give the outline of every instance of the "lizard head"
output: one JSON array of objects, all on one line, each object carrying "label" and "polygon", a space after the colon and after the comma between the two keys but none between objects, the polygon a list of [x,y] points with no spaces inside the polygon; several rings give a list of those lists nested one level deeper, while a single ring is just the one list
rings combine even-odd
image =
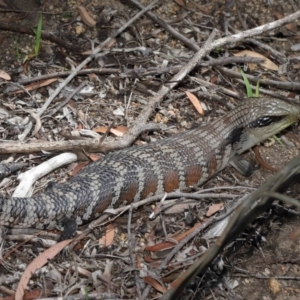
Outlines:
[{"label": "lizard head", "polygon": [[235,141],[236,152],[241,153],[248,149],[272,136],[293,124],[295,122],[300,118],[300,109],[297,105],[291,104],[281,100],[272,98],[253,98],[251,99],[247,99],[240,107],[237,111],[241,118],[243,114],[243,124],[242,128],[238,128],[239,136]]}]

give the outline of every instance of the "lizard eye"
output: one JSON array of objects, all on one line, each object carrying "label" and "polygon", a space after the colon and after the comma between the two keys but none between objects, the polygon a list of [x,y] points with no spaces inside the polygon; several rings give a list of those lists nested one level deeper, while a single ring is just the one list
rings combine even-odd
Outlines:
[{"label": "lizard eye", "polygon": [[267,126],[275,122],[281,121],[283,117],[281,116],[263,116],[248,124],[248,127],[251,128],[258,128]]}]

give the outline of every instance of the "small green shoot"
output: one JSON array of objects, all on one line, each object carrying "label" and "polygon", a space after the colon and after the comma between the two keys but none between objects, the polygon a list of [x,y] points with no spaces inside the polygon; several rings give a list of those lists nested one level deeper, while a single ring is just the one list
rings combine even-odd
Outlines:
[{"label": "small green shoot", "polygon": [[279,143],[282,147],[286,147],[285,146],[282,142],[280,138],[278,138],[275,134],[273,137],[275,141]]},{"label": "small green shoot", "polygon": [[14,39],[14,42],[16,50],[16,55],[18,60],[22,59],[21,58],[21,55],[19,46],[18,39],[16,36]]},{"label": "small green shoot", "polygon": [[254,97],[259,97],[259,82],[258,80],[256,87]]},{"label": "small green shoot", "polygon": [[247,93],[247,97],[250,98],[255,97],[259,97],[259,81],[258,81],[255,89],[255,93],[253,93],[250,83],[246,75],[240,67],[240,72],[243,78],[244,83],[246,88]]},{"label": "small green shoot", "polygon": [[22,61],[23,65],[29,58],[29,54],[26,54],[23,59]]},{"label": "small green shoot", "polygon": [[253,96],[253,92],[252,89],[250,85],[250,83],[246,75],[240,67],[240,72],[243,78],[244,83],[246,88],[247,93],[247,97],[250,98],[254,97]]},{"label": "small green shoot", "polygon": [[89,300],[89,297],[88,288],[89,287],[85,286],[85,300]]},{"label": "small green shoot", "polygon": [[39,53],[41,42],[42,25],[42,13],[40,13],[39,16],[37,30],[35,31],[36,35],[35,43],[34,52],[35,57],[37,57]]}]

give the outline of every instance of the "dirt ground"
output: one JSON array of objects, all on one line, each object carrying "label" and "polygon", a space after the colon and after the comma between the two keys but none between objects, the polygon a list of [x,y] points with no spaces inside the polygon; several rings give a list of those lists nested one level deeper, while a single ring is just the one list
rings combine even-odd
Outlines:
[{"label": "dirt ground", "polygon": [[[72,147],[54,150],[46,147],[52,142],[84,140],[88,142],[96,135],[103,135],[111,126],[116,130],[104,139],[108,144],[129,129],[162,84],[167,83],[192,57],[196,51],[144,15],[114,39],[96,58],[83,68],[87,74],[80,73],[60,92],[41,117],[28,113],[38,111],[67,75],[62,73],[74,69],[89,55],[91,50],[109,37],[139,11],[131,1],[37,0],[17,1],[0,0],[0,69],[9,75],[10,80],[0,72],[0,126],[1,144],[7,141],[38,142],[46,148],[25,153],[2,154],[0,160],[26,162],[27,166],[3,179],[0,185],[3,195],[11,195],[17,185],[17,174],[38,165],[59,152],[71,151]],[[161,212],[155,220],[149,220],[149,214],[157,208],[153,202],[133,212],[130,239],[127,226],[128,212],[110,222],[105,222],[91,232],[68,253],[52,259],[32,276],[26,291],[27,299],[58,297],[71,299],[158,299],[170,284],[201,255],[201,250],[211,243],[198,236],[173,258],[162,273],[155,273],[161,262],[178,242],[177,237],[194,226],[197,221],[203,221],[209,207],[214,203],[226,202],[226,207],[234,202],[233,194],[240,197],[258,187],[275,173],[260,166],[255,161],[255,173],[246,178],[229,166],[200,189],[215,189],[216,193],[224,194],[223,188],[235,186],[235,190],[224,190],[229,195],[227,200],[214,198],[188,205],[176,206],[173,214]],[[143,132],[135,141],[139,145],[154,141],[208,122],[220,116],[246,98],[245,85],[227,70],[239,72],[239,68],[261,80],[267,79],[299,84],[299,54],[300,20],[254,38],[261,44],[250,39],[214,50],[209,54],[212,59],[220,59],[219,65],[208,65],[208,57],[178,84],[152,112],[148,121],[166,126],[168,130]],[[257,219],[238,240],[232,254],[223,256],[224,268],[213,284],[191,284],[177,299],[277,299],[300,299],[300,240],[291,238],[299,228],[300,222],[297,209],[277,203],[269,211]],[[196,0],[192,1],[166,0],[155,6],[151,11],[199,47],[203,45],[214,28],[218,29],[218,38],[280,19],[299,10],[299,3],[294,0],[245,1],[241,0]],[[0,255],[0,297],[11,299],[17,289],[21,276],[29,263],[59,238],[59,232],[46,232],[43,237],[34,239],[32,233],[16,233],[10,230],[5,234]],[[259,147],[264,161],[280,170],[298,153],[299,143],[298,125],[283,132],[283,145],[271,140]],[[34,193],[42,192],[49,184],[66,181],[88,162],[101,158],[103,154],[92,151],[75,149],[81,161],[55,171],[35,183]],[[290,99],[299,104],[298,87],[278,88],[278,84],[266,84],[260,82],[260,95]],[[273,62],[280,70],[246,62],[221,62],[244,50],[259,53]],[[42,24],[44,33],[39,53],[35,58],[36,32],[40,11],[43,12]],[[201,116],[184,92],[190,90],[201,102],[206,114]],[[288,195],[299,200],[300,186],[296,184],[288,190]],[[84,82],[85,88],[68,99],[71,93]],[[161,243],[162,248],[150,252],[146,247]],[[34,122],[33,128],[24,136],[29,121]],[[246,159],[254,161],[252,150],[245,154]],[[54,79],[41,76],[60,72]],[[88,12],[78,12],[80,4]],[[214,276],[208,275],[207,282],[213,282]],[[190,212],[194,221],[186,222]],[[148,5],[151,1],[140,1],[141,5]],[[174,245],[169,248],[164,245],[171,241]],[[58,106],[65,100],[64,108]],[[108,232],[115,232],[112,238]],[[167,70],[159,71],[162,66]],[[79,228],[79,234],[85,229]]]}]

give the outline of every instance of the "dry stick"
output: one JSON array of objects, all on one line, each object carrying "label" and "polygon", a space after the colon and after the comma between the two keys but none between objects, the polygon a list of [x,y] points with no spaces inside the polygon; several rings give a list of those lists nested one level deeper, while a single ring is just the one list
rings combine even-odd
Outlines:
[{"label": "dry stick", "polygon": [[[247,76],[248,80],[255,83],[259,82],[259,84],[261,84],[273,86],[282,89],[293,90],[297,91],[300,90],[300,83],[292,82],[288,82],[278,81],[260,78],[252,75],[247,74]],[[215,66],[215,68],[224,74],[231,77],[236,78],[242,78],[242,75],[238,72],[236,72],[227,68],[218,66]]]},{"label": "dry stick", "polygon": [[[94,73],[97,74],[117,74],[123,78],[141,78],[152,75],[159,75],[168,73],[173,72],[177,72],[184,66],[180,65],[176,65],[171,67],[153,68],[145,71],[145,68],[137,68],[133,70],[129,70],[125,72],[118,68],[95,68],[80,70],[76,75],[85,75]],[[224,65],[228,64],[247,63],[259,64],[264,62],[266,59],[244,56],[246,57],[231,57],[224,57],[216,59],[212,59],[206,62],[197,63],[197,67],[206,66]],[[65,77],[69,75],[73,71],[66,71],[64,72],[57,72],[38,76],[30,78],[23,79],[18,82],[22,89],[27,92],[22,86],[33,82],[45,80],[57,77]]]},{"label": "dry stick", "polygon": [[[95,220],[89,223],[89,228],[83,231],[84,235],[88,234],[91,230],[101,225],[101,226],[105,225],[106,220],[112,215],[113,215],[108,222],[111,222],[125,212],[130,209],[131,205],[132,205],[134,209],[144,206],[150,203],[160,201],[166,194],[158,194],[160,195],[151,196],[143,200],[133,203],[129,205],[116,208],[109,208],[104,211],[102,216]],[[205,194],[191,193],[173,192],[166,195],[166,199],[173,198],[183,198],[200,200],[204,200],[210,198],[226,199],[230,198],[232,199],[240,196],[232,194],[228,194],[206,193]],[[165,201],[165,206],[169,205],[169,202]],[[174,201],[170,206],[174,206]],[[162,208],[165,209],[165,207]]]},{"label": "dry stick", "polygon": [[[262,93],[271,97],[272,97],[284,100],[285,101],[297,104],[299,104],[299,101],[295,99],[289,97],[282,94],[280,94],[277,92],[271,91],[273,90],[268,90],[264,88],[260,87],[259,90]],[[235,80],[243,85],[245,84],[243,80],[241,79],[237,79]],[[256,90],[257,87],[251,84],[250,83],[250,87],[251,87],[253,91]],[[284,136],[280,137],[283,138],[283,137]],[[248,78],[248,75],[247,76]]]},{"label": "dry stick", "polygon": [[48,113],[44,118],[50,117],[66,105],[72,98],[75,95],[86,85],[88,84],[86,83],[88,82],[84,81],[74,90],[73,91],[65,100],[60,103],[54,108],[50,111]]},{"label": "dry stick", "polygon": [[136,270],[136,258],[133,252],[133,248],[134,249],[136,245],[136,241],[135,238],[132,237],[131,230],[131,223],[133,210],[133,206],[131,204],[130,207],[128,215],[127,230],[128,238],[129,252],[131,261],[131,265],[134,270],[135,270],[135,280],[136,283],[137,293],[140,300],[142,295],[141,291],[141,287],[138,274],[138,270]]},{"label": "dry stick", "polygon": [[231,64],[244,63],[248,63],[259,64],[264,62],[266,60],[262,58],[248,57],[250,56],[237,57],[234,56],[230,57],[223,57],[215,59],[211,58],[210,60],[206,62],[202,62],[196,65],[199,66],[211,66],[222,65]]},{"label": "dry stick", "polygon": [[[21,142],[8,142],[4,140],[0,140],[0,154],[19,153],[30,153],[42,151],[57,151],[55,152],[63,151],[74,150],[73,151],[85,149],[87,151],[95,152],[100,150],[99,143],[98,139],[86,139],[84,140],[78,140],[56,141],[41,141],[29,143],[25,144]],[[142,133],[146,131],[158,131],[166,129],[166,126],[163,124],[153,123],[149,123],[144,125],[142,123],[137,130],[137,136]]]},{"label": "dry stick", "polygon": [[[192,41],[181,34],[168,24],[164,21],[155,15],[151,12],[146,12],[146,15],[153,21],[162,27],[167,31],[174,37],[179,40],[183,42],[186,46],[195,51],[199,51],[200,50],[199,46]],[[262,43],[254,39],[247,39],[246,42],[249,42],[270,52],[282,63],[286,62],[286,57],[282,54],[269,46]],[[140,9],[144,8],[145,7],[138,2],[139,1],[134,0],[130,0],[130,2]],[[246,26],[244,29],[247,30]]]},{"label": "dry stick", "polygon": [[[186,46],[195,51],[199,51],[201,48],[196,44],[185,36],[181,34],[177,31],[171,26],[161,19],[151,12],[146,12],[145,14],[153,21],[159,25],[174,36],[176,38],[185,44]],[[129,0],[130,2],[138,8],[140,9],[144,9],[144,6],[137,1],[135,0]]]},{"label": "dry stick", "polygon": [[[71,71],[65,71],[63,72],[57,72],[38,76],[24,79],[21,79],[18,83],[18,84],[23,85],[29,84],[33,82],[50,79],[52,78],[59,77],[64,77],[68,76],[73,72]],[[89,68],[91,69],[86,69],[78,71],[76,75],[85,75],[93,73],[100,74],[125,74],[121,69],[113,68]]]},{"label": "dry stick", "polygon": [[[49,32],[43,31],[42,30],[41,36],[43,40],[48,40],[70,51],[79,53],[82,52],[86,51],[86,48],[81,47],[72,43],[67,42],[61,39]],[[36,34],[32,28],[21,26],[17,23],[7,22],[2,22],[4,21],[0,22],[0,29],[10,31],[16,32],[23,33],[35,36]]]},{"label": "dry stick", "polygon": [[227,95],[231,97],[233,97],[239,99],[241,98],[241,95],[238,93],[226,88],[217,85],[204,80],[200,78],[194,77],[190,77],[192,81],[193,81],[201,85],[202,86],[214,89],[217,91],[222,92],[222,93]]},{"label": "dry stick", "polygon": [[244,41],[247,42],[248,42],[269,52],[281,63],[285,63],[287,60],[286,56],[278,51],[269,46],[269,45],[262,43],[259,41],[255,39],[251,38],[248,39]]}]

